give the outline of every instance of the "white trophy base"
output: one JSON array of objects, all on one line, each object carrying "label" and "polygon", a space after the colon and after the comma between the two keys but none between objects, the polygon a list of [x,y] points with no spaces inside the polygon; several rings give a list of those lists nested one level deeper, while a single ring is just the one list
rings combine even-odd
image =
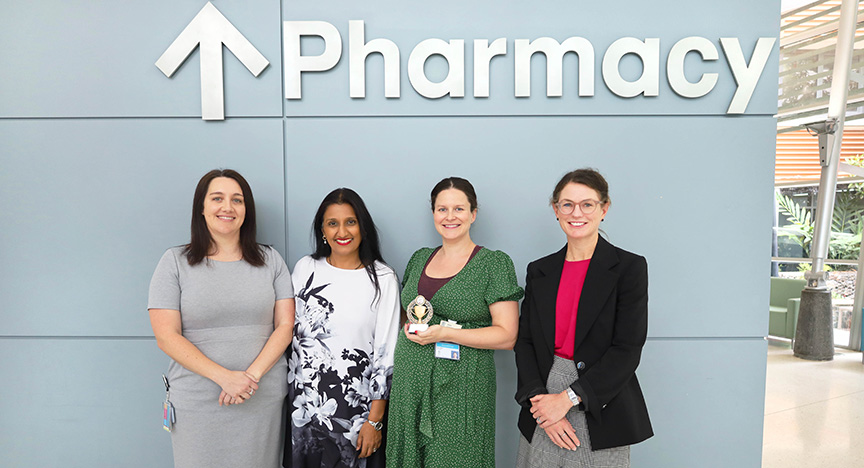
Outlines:
[{"label": "white trophy base", "polygon": [[415,324],[411,323],[413,324],[409,324],[408,331],[408,333],[416,333],[421,331],[425,331],[429,328],[429,324]]}]

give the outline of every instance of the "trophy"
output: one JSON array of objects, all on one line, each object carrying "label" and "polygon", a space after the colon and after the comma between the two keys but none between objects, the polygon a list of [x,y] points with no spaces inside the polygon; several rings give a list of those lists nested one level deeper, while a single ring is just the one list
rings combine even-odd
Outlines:
[{"label": "trophy", "polygon": [[426,300],[423,295],[418,295],[415,299],[410,302],[407,311],[407,318],[410,323],[408,330],[409,333],[414,333],[428,329],[428,323],[431,319],[433,314],[433,308],[430,302]]}]

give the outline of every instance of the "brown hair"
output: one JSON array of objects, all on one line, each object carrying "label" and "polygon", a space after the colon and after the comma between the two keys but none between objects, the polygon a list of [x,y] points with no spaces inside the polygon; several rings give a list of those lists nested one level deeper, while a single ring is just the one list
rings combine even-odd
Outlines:
[{"label": "brown hair", "polygon": [[193,202],[191,222],[191,236],[190,243],[184,246],[183,253],[187,256],[188,262],[191,266],[201,263],[207,255],[212,243],[212,238],[203,215],[204,203],[210,183],[216,178],[223,177],[235,180],[240,187],[243,195],[246,212],[244,221],[240,229],[240,244],[244,261],[254,266],[264,266],[265,260],[261,247],[256,241],[256,221],[254,200],[250,186],[243,176],[236,171],[229,169],[214,169],[203,176],[198,182],[193,198]]},{"label": "brown hair", "polygon": [[473,186],[468,180],[458,177],[452,176],[442,180],[434,186],[431,192],[431,208],[434,213],[437,196],[443,191],[452,188],[462,191],[466,196],[469,202],[471,212],[476,210],[478,206],[477,197]]},{"label": "brown hair", "polygon": [[582,168],[567,173],[559,180],[554,189],[550,200],[550,204],[556,204],[559,200],[560,194],[564,187],[570,183],[575,183],[584,185],[596,191],[600,197],[600,202],[605,204],[610,202],[608,184],[604,177],[595,169],[591,168]]}]

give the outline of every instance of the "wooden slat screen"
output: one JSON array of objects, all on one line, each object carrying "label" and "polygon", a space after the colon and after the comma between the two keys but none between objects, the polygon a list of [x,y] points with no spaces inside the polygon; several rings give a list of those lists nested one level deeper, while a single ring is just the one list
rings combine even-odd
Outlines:
[{"label": "wooden slat screen", "polygon": [[[802,183],[819,180],[821,169],[819,162],[818,138],[804,130],[798,130],[791,132],[777,134],[777,141],[775,167],[775,184],[782,184],[798,182]],[[847,158],[864,153],[864,128],[858,127],[846,127],[844,130],[843,141],[841,149],[841,161],[846,162]],[[852,176],[841,171],[838,175],[838,179]]]}]

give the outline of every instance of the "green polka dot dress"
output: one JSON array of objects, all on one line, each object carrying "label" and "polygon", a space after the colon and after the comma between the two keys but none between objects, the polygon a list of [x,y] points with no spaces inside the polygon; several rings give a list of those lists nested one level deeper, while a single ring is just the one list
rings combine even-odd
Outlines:
[{"label": "green polka dot dress", "polygon": [[[495,467],[495,411],[496,377],[493,351],[460,346],[460,361],[434,358],[434,344],[422,346],[410,341],[400,332],[396,345],[393,381],[390,397],[386,459],[388,467],[411,468]],[[501,301],[518,301],[524,294],[517,282],[513,263],[507,254],[482,248],[459,272],[429,299],[435,311],[430,324],[437,324],[444,320],[454,320],[467,329],[491,326],[490,304]],[[400,302],[405,309],[416,296],[419,278],[426,262],[434,250],[430,248],[423,248],[414,253],[406,268]]]}]

